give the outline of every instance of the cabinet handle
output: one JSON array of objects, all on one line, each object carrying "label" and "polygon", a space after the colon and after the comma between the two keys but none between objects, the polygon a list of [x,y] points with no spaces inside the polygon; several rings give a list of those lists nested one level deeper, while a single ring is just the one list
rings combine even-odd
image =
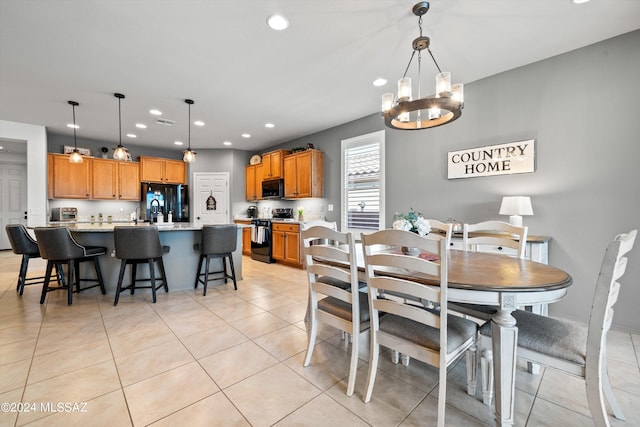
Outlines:
[{"label": "cabinet handle", "polygon": [[500,246],[499,245],[498,250],[502,251],[500,250],[503,250],[503,248],[504,247]]}]

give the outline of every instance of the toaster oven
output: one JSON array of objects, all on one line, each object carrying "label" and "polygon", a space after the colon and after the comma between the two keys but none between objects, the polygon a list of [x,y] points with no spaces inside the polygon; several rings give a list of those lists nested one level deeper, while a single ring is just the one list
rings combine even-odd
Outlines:
[{"label": "toaster oven", "polygon": [[56,208],[51,208],[51,221],[77,221],[77,208],[73,207],[60,207]]}]

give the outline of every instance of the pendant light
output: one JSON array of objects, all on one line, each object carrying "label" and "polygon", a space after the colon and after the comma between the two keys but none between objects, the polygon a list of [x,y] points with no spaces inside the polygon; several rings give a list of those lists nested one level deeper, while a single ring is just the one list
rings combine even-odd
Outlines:
[{"label": "pendant light", "polygon": [[190,127],[191,123],[190,118],[190,111],[191,107],[194,103],[194,101],[190,99],[185,99],[185,103],[188,104],[188,146],[187,150],[183,151],[183,162],[190,163],[195,162],[196,151],[191,150],[190,143]]},{"label": "pendant light", "polygon": [[70,163],[83,163],[83,157],[77,148],[76,134],[76,130],[77,126],[76,127],[75,112],[75,107],[79,105],[79,102],[69,100],[68,104],[72,106],[73,116],[73,121],[74,143],[74,149],[69,158]]},{"label": "pendant light", "polygon": [[117,160],[126,160],[128,157],[128,149],[122,145],[121,132],[121,99],[125,99],[125,95],[118,93],[113,94],[118,100],[119,122],[119,142],[118,146],[114,149],[113,158]]}]

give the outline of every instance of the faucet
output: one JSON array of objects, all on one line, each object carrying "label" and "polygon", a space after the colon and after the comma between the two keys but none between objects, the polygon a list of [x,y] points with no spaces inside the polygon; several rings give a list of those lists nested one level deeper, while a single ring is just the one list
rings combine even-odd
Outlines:
[{"label": "faucet", "polygon": [[[153,222],[153,217],[155,212],[156,219],[157,221],[157,215],[160,210],[160,201],[156,198],[154,198],[150,203],[151,222]],[[154,206],[155,204],[155,208],[154,210]]]},{"label": "faucet", "polygon": [[135,212],[134,224],[136,225],[138,224],[138,220],[140,216],[140,206],[136,207]]}]

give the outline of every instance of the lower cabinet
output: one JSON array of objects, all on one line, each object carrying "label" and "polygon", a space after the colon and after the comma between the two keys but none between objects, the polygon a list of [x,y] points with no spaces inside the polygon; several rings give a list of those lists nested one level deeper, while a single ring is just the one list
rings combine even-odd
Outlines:
[{"label": "lower cabinet", "polygon": [[[242,230],[242,255],[251,255],[251,227],[243,227]],[[250,225],[250,220],[235,220],[235,224]]]},{"label": "lower cabinet", "polygon": [[299,224],[281,223],[274,222],[272,225],[272,240],[273,244],[272,251],[272,255],[274,259],[281,262],[299,267],[302,266],[300,250],[300,233]]}]

